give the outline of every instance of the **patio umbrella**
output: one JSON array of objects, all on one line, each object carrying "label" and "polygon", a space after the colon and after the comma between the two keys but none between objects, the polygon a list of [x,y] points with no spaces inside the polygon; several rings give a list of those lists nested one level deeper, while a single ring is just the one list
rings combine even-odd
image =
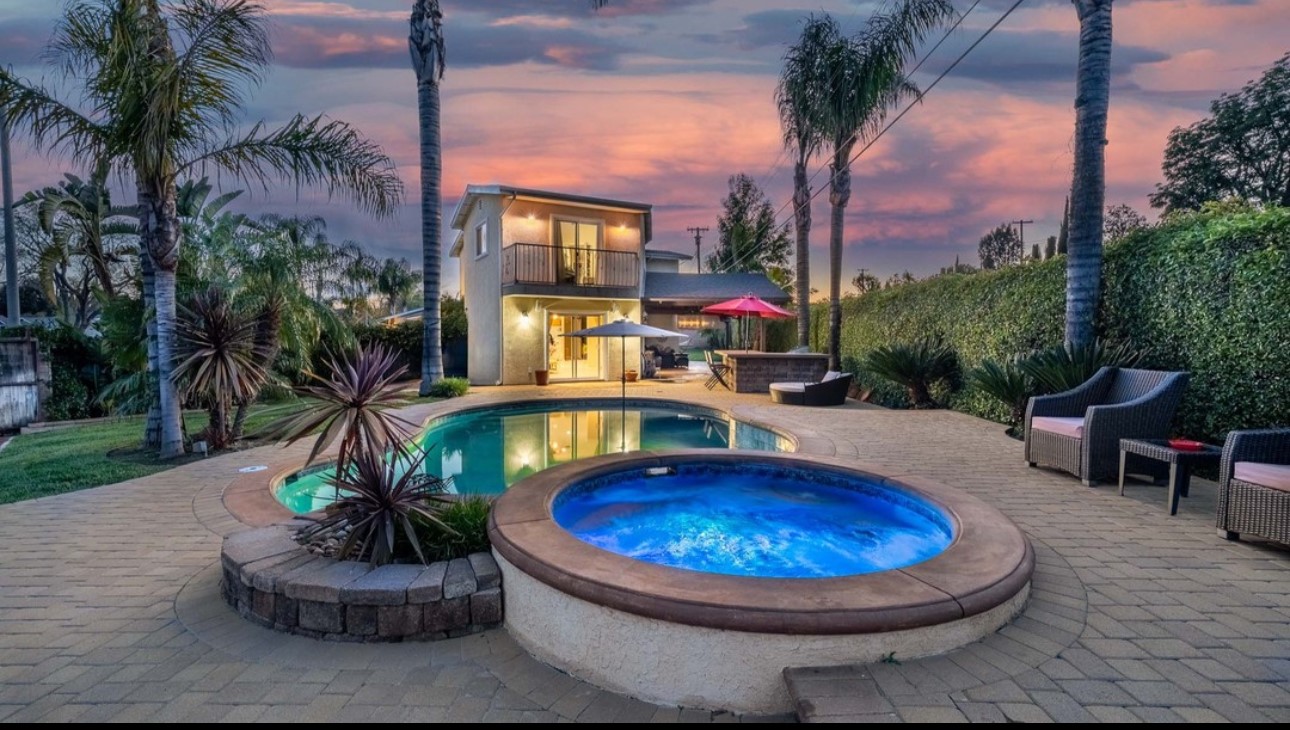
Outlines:
[{"label": "patio umbrella", "polygon": [[622,425],[620,431],[625,446],[625,385],[626,381],[625,338],[630,337],[684,337],[684,334],[633,322],[624,318],[617,321],[602,325],[563,334],[564,337],[619,337],[622,355],[621,394]]},{"label": "patio umbrella", "polygon": [[[710,305],[701,309],[703,313],[727,316],[754,317],[765,319],[774,319],[793,318],[794,314],[780,307],[751,294],[747,294],[741,297]],[[746,350],[746,325],[743,329],[744,343]]]}]

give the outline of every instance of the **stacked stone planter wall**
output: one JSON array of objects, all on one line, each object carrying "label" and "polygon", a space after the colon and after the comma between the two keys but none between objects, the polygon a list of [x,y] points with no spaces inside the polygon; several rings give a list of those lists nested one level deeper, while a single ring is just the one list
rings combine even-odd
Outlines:
[{"label": "stacked stone planter wall", "polygon": [[465,558],[424,565],[387,565],[374,568],[366,562],[341,561],[312,555],[293,539],[291,525],[280,525],[234,533],[224,539],[221,555],[223,574],[221,590],[226,600],[246,618],[270,628],[308,636],[351,641],[433,640],[477,632],[500,624],[503,617],[500,570],[490,553],[477,553]]}]

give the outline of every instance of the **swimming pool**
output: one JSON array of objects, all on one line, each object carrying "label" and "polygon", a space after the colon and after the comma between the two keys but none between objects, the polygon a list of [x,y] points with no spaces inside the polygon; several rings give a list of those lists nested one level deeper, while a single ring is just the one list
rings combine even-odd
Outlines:
[{"label": "swimming pool", "polygon": [[[428,454],[422,466],[427,473],[450,480],[449,491],[456,494],[497,495],[522,478],[560,464],[603,454],[683,448],[721,448],[763,451],[791,451],[793,443],[775,432],[725,417],[718,411],[667,401],[636,399],[581,399],[521,403],[477,409],[446,416],[432,422],[419,441]],[[333,470],[325,468],[296,473],[285,478],[274,492],[276,499],[296,514],[320,509],[335,499],[335,489],[326,483]]]}]

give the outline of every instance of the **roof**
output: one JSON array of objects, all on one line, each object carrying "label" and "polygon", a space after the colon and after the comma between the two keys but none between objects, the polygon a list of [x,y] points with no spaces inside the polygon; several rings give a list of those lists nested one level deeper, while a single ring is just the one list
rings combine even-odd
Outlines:
[{"label": "roof", "polygon": [[773,303],[787,303],[791,297],[761,273],[709,273],[701,274],[646,272],[643,298],[652,301],[716,302],[751,294]]},{"label": "roof", "polygon": [[451,220],[452,228],[460,230],[465,224],[471,201],[479,196],[488,195],[502,195],[535,200],[570,203],[632,212],[651,213],[652,205],[642,203],[559,192],[495,184],[482,185],[470,184],[455,208]]},{"label": "roof", "polygon": [[645,259],[668,260],[685,261],[692,260],[693,256],[683,253],[671,251],[654,249],[645,249]]}]

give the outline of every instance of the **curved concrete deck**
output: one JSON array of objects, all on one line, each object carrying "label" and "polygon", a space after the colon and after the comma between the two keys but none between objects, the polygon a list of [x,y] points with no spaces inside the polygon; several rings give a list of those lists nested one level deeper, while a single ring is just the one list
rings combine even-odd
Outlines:
[{"label": "curved concrete deck", "polygon": [[[697,384],[641,383],[630,387],[633,395],[671,397],[728,408],[742,418],[767,421],[795,433],[803,452],[859,459],[963,488],[1007,513],[1033,539],[1037,562],[1032,602],[1015,624],[953,655],[914,662],[789,673],[790,685],[806,718],[938,720],[1290,720],[1290,560],[1283,550],[1225,542],[1213,535],[1213,484],[1196,480],[1177,517],[1166,516],[1163,488],[1136,486],[1122,499],[1111,488],[1087,489],[1067,476],[1024,468],[1018,445],[993,424],[946,411],[883,411],[854,406],[824,410],[770,405],[765,397],[706,392]],[[0,720],[392,720],[437,721],[578,719],[583,721],[712,720],[712,714],[661,708],[595,689],[532,661],[501,631],[426,645],[345,645],[279,634],[242,621],[218,597],[218,554],[221,535],[246,527],[223,506],[225,490],[240,482],[239,467],[303,457],[304,444],[285,451],[272,446],[216,457],[143,479],[0,507]],[[485,389],[453,402],[413,408],[417,419],[464,404],[569,394],[613,395],[611,386]]]}]

